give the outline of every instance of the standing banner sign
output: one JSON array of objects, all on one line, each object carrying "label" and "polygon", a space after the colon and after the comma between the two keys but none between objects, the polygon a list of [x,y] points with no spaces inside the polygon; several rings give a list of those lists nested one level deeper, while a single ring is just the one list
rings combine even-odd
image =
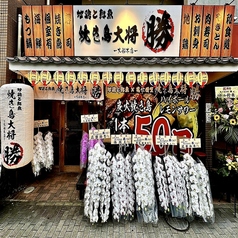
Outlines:
[{"label": "standing banner sign", "polygon": [[34,124],[34,96],[33,89],[28,85],[17,83],[13,84],[7,84],[3,85],[0,89],[0,95],[1,101],[0,105],[1,113],[1,141],[2,161],[4,167],[10,169],[14,169],[22,167],[30,163],[33,158],[33,146]]}]

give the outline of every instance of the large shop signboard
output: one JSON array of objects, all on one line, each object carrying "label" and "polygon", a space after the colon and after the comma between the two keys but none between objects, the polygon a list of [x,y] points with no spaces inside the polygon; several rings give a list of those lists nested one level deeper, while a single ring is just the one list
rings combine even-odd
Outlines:
[{"label": "large shop signboard", "polygon": [[36,6],[22,6],[23,21],[24,47],[26,56],[74,56],[133,57],[224,57],[229,57],[231,53],[234,14],[235,6],[227,5],[218,5],[214,6],[202,5],[155,5],[151,6],[115,5],[68,5]]},{"label": "large shop signboard", "polygon": [[74,29],[75,55],[90,56],[94,56],[95,54],[102,56],[120,56],[124,55],[135,56],[154,56],[157,52],[161,56],[178,56],[179,54],[180,25],[181,17],[181,6],[167,6],[163,9],[162,7],[157,8],[153,6],[103,6],[94,6],[89,9],[88,6],[74,6]]}]

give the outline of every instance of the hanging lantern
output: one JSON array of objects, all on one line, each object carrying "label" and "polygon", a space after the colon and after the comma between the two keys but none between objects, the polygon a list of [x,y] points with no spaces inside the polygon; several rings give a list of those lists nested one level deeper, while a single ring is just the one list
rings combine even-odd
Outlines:
[{"label": "hanging lantern", "polygon": [[75,83],[76,79],[76,74],[72,71],[67,71],[65,75],[65,80],[69,86],[71,86]]},{"label": "hanging lantern", "polygon": [[160,76],[160,81],[161,85],[165,88],[167,88],[171,82],[171,74],[168,72],[163,72],[165,73],[161,73]]},{"label": "hanging lantern", "polygon": [[97,86],[100,80],[100,76],[99,72],[91,72],[90,75],[90,81],[93,85],[95,88]]},{"label": "hanging lantern", "polygon": [[172,76],[172,81],[173,87],[174,85],[177,89],[178,88],[182,85],[183,81],[183,74],[180,72],[175,72],[177,73],[173,73]]},{"label": "hanging lantern", "polygon": [[43,70],[42,72],[41,70],[40,76],[40,80],[43,84],[43,86],[47,86],[47,85],[51,80],[51,75],[49,71],[47,71]]},{"label": "hanging lantern", "polygon": [[63,81],[64,83],[65,76],[64,78],[64,73],[61,71],[56,71],[53,76],[53,80],[54,80],[58,87],[62,84]]},{"label": "hanging lantern", "polygon": [[114,75],[114,81],[117,85],[119,88],[121,85],[124,80],[124,76],[122,72],[115,72]]},{"label": "hanging lantern", "polygon": [[152,72],[154,73],[150,73],[149,76],[149,82],[151,86],[156,87],[159,85],[159,73],[157,72]]},{"label": "hanging lantern", "polygon": [[84,86],[87,81],[88,83],[88,76],[87,72],[79,72],[77,75],[78,82],[82,85],[82,88]]},{"label": "hanging lantern", "polygon": [[40,76],[38,72],[34,70],[33,70],[29,72],[28,75],[28,80],[31,84],[33,87],[39,82],[39,80]]},{"label": "hanging lantern", "polygon": [[34,96],[33,89],[28,85],[17,83],[12,84],[7,84],[3,85],[0,89],[0,95],[1,101],[0,105],[1,113],[1,141],[2,161],[4,168],[14,169],[22,167],[28,164],[33,158],[33,145],[34,123]]},{"label": "hanging lantern", "polygon": [[190,88],[192,88],[192,86],[196,83],[197,79],[197,76],[195,72],[187,72],[185,75],[185,82],[188,86],[189,85]]},{"label": "hanging lantern", "polygon": [[102,75],[102,79],[104,84],[107,86],[112,82],[112,73],[110,72],[103,72]]},{"label": "hanging lantern", "polygon": [[135,85],[136,79],[136,74],[133,72],[128,72],[126,75],[126,82],[131,86],[129,87],[133,87],[134,83]]},{"label": "hanging lantern", "polygon": [[140,72],[137,77],[137,81],[139,84],[139,85],[143,87],[147,84],[148,80],[148,76],[146,72]]},{"label": "hanging lantern", "polygon": [[207,84],[208,80],[208,74],[205,72],[199,72],[197,75],[197,79],[198,83],[201,87],[202,88]]}]

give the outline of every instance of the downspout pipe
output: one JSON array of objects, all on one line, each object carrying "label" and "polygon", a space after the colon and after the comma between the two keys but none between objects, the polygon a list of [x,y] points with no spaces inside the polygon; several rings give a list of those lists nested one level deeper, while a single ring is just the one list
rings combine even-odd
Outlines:
[{"label": "downspout pipe", "polygon": [[17,33],[17,56],[21,56],[22,50],[22,14],[18,8],[17,22],[18,26]]}]

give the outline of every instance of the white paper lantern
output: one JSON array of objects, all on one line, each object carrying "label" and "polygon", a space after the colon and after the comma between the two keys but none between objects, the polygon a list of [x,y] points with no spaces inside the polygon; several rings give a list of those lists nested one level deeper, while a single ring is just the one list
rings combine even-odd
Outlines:
[{"label": "white paper lantern", "polygon": [[33,146],[34,124],[34,96],[33,89],[29,86],[24,84],[18,83],[14,83],[12,84],[7,84],[3,85],[0,89],[0,97],[1,101],[0,105],[1,113],[1,144],[2,162],[4,167],[10,169],[14,169],[22,167],[28,164],[33,158]]}]

